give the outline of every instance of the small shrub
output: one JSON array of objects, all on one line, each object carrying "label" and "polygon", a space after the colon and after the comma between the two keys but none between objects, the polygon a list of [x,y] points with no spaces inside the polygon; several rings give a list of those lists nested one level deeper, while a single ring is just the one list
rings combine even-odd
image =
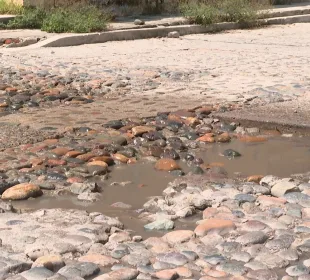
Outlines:
[{"label": "small shrub", "polygon": [[39,8],[28,8],[23,10],[22,14],[17,17],[6,25],[5,28],[10,29],[23,29],[27,28],[32,29],[40,29],[44,31],[58,33],[72,32],[77,33],[84,33],[102,31],[106,28],[107,21],[109,20],[109,16],[101,10],[93,6],[88,6],[84,7],[69,8],[58,8],[47,11]]},{"label": "small shrub", "polygon": [[85,33],[90,32],[103,31],[106,27],[107,22],[109,18],[107,14],[103,13],[102,11],[97,8],[93,6],[89,6],[85,7],[80,7],[72,9],[56,9],[47,15],[43,22],[42,30],[49,32],[53,32],[58,33],[64,32]]},{"label": "small shrub", "polygon": [[257,12],[262,9],[267,7],[266,5],[260,4],[251,0],[230,0],[216,1],[208,0],[204,2],[190,2],[181,4],[181,13],[193,23],[204,25],[215,23],[224,22],[237,22],[242,24],[246,27],[251,27],[257,24],[257,19],[263,14]]},{"label": "small shrub", "polygon": [[0,0],[0,15],[3,14],[10,14],[14,15],[21,14],[23,10],[23,8],[22,6],[17,4],[10,0]]},{"label": "small shrub", "polygon": [[213,6],[211,5],[200,3],[192,4],[194,3],[188,3],[190,4],[185,4],[181,6],[181,13],[187,18],[188,18],[191,23],[201,24],[202,25],[206,25],[218,22],[220,21],[218,10]]},{"label": "small shrub", "polygon": [[18,16],[7,24],[7,28],[10,29],[26,29],[24,28],[33,29],[40,29],[42,25],[43,21],[46,16],[47,13],[42,9],[36,8],[27,8],[23,10],[22,14]]}]

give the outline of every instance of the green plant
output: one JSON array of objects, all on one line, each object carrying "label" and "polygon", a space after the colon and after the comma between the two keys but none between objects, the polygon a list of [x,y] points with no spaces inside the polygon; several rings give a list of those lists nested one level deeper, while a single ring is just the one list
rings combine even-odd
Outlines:
[{"label": "green plant", "polygon": [[13,20],[8,23],[7,26],[8,29],[23,29],[27,28],[32,29],[40,29],[42,25],[43,21],[47,14],[47,12],[42,9],[36,8],[27,8],[23,10],[22,14],[18,16]]},{"label": "green plant", "polygon": [[63,8],[56,9],[47,15],[43,22],[42,30],[49,32],[55,32],[57,33],[66,32],[85,33],[90,32],[101,31],[105,29],[109,16],[94,6],[87,6],[85,7],[77,7],[73,9],[61,9]]},{"label": "green plant", "polygon": [[193,23],[204,25],[221,22],[236,22],[240,23],[244,26],[251,27],[258,24],[257,19],[263,15],[257,12],[263,8],[267,5],[259,4],[251,0],[230,0],[216,1],[208,0],[204,2],[190,2],[181,4],[181,13]]},{"label": "green plant", "polygon": [[44,31],[58,33],[70,32],[79,33],[84,33],[102,31],[106,28],[107,23],[109,20],[109,15],[94,6],[84,6],[86,7],[78,6],[80,7],[68,8],[56,8],[48,11],[38,8],[28,8],[23,10],[22,14],[18,16],[13,20],[9,22],[6,26],[0,26],[0,28],[15,29],[21,29],[25,28],[36,29],[41,29]]},{"label": "green plant", "polygon": [[23,10],[23,8],[22,6],[15,3],[11,0],[0,0],[0,15],[3,14],[12,14],[14,15],[21,14]]},{"label": "green plant", "polygon": [[219,22],[219,15],[218,11],[215,6],[205,4],[203,3],[188,3],[187,4],[183,4],[180,8],[181,12],[185,17],[189,19],[191,23],[201,24],[202,25],[206,25],[214,23]]}]

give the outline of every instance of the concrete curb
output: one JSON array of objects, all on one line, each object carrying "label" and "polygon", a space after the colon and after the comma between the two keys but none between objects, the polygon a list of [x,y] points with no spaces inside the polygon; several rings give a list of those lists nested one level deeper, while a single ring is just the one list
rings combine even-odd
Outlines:
[{"label": "concrete curb", "polygon": [[240,24],[234,23],[221,23],[213,25],[207,26],[206,27],[198,25],[189,25],[177,26],[161,27],[151,28],[124,30],[111,31],[100,33],[95,33],[75,35],[63,35],[55,36],[40,43],[35,46],[42,47],[56,47],[75,46],[85,44],[103,43],[111,41],[133,40],[163,37],[167,37],[168,33],[174,31],[178,31],[181,36],[192,34],[197,34],[206,33],[217,32],[225,30],[237,29],[241,27]]},{"label": "concrete curb", "polygon": [[263,11],[264,18],[268,18],[285,17],[300,15],[303,15],[310,14],[310,8],[301,8],[299,9],[291,9],[276,11],[278,10],[274,9],[270,11]]},{"label": "concrete curb", "polygon": [[[132,40],[154,38],[167,36],[169,32],[175,31],[179,32],[181,36],[193,34],[198,34],[211,33],[242,28],[241,24],[237,23],[219,23],[207,26],[193,25],[174,26],[139,29],[123,30],[111,31],[100,33],[96,33],[72,35],[58,35],[34,45],[32,47],[57,47],[76,46],[86,44],[104,43],[106,42],[113,41]],[[310,15],[302,15],[296,16],[274,18],[259,20],[262,25],[279,25],[297,23],[303,23],[310,22]]]},{"label": "concrete curb", "polygon": [[13,15],[1,15],[0,18],[0,23],[6,24],[11,20],[15,18],[15,16]]}]

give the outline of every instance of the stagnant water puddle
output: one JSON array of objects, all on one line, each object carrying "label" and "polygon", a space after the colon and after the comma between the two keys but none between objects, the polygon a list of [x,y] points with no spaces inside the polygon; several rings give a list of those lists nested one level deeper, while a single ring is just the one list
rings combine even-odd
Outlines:
[{"label": "stagnant water puddle", "polygon": [[[157,234],[153,232],[146,232],[143,227],[145,223],[138,218],[138,209],[141,209],[149,197],[161,195],[169,182],[173,181],[176,177],[167,172],[157,171],[154,168],[154,163],[139,161],[137,164],[129,165],[117,165],[111,168],[111,176],[105,183],[100,201],[91,203],[79,201],[74,195],[52,196],[45,195],[40,198],[14,202],[14,206],[19,209],[65,208],[68,209],[82,209],[92,212],[100,212],[110,216],[117,216],[125,224],[126,228],[130,228],[144,237]],[[222,166],[227,172],[229,178],[239,177],[246,178],[247,176],[256,174],[263,175],[271,174],[286,178],[292,174],[309,172],[310,168],[310,142],[308,137],[286,137],[280,136],[267,139],[269,141],[258,143],[245,143],[234,139],[231,143],[226,143],[206,145],[204,149],[197,150],[196,154],[203,159],[206,164],[215,163]],[[195,216],[187,220],[183,220],[182,223],[176,223],[176,228],[194,228],[196,219]],[[242,153],[240,157],[230,159],[220,155],[225,149],[232,149]],[[117,202],[122,202],[131,205],[130,209],[117,208],[110,205]],[[180,161],[183,170],[187,173],[191,170],[184,162]],[[163,235],[159,231],[158,235]]]}]

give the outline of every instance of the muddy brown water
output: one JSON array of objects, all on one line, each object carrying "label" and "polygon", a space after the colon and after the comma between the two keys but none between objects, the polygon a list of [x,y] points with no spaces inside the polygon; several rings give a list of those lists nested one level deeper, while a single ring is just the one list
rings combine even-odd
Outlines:
[{"label": "muddy brown water", "polygon": [[[161,195],[167,184],[175,179],[175,176],[168,173],[154,170],[154,164],[149,162],[140,162],[134,165],[117,165],[111,168],[111,176],[106,182],[100,201],[93,203],[89,203],[78,201],[75,196],[60,196],[54,197],[46,195],[40,198],[23,201],[14,202],[14,206],[21,209],[63,208],[72,209],[82,209],[91,212],[100,212],[109,216],[117,216],[124,223],[126,227],[145,237],[156,234],[161,236],[163,233],[145,232],[143,227],[145,222],[138,219],[138,211],[148,199],[149,197]],[[206,163],[218,162],[222,163],[230,178],[240,174],[245,177],[251,175],[258,174],[265,175],[272,174],[282,177],[286,177],[296,173],[304,173],[310,171],[310,138],[306,137],[277,137],[269,139],[267,142],[257,143],[245,143],[235,140],[230,143],[224,144],[208,144],[202,149],[195,151],[197,155],[204,159]],[[196,220],[201,218],[200,214],[189,219],[186,219],[181,222],[176,223],[176,228],[194,228]],[[243,155],[237,158],[229,159],[220,155],[226,149],[234,149]],[[117,208],[110,206],[116,202],[122,202],[131,205],[131,209],[125,209]],[[191,169],[182,162],[180,164],[186,173]],[[113,182],[129,182],[123,186],[118,184],[113,184]]]}]

